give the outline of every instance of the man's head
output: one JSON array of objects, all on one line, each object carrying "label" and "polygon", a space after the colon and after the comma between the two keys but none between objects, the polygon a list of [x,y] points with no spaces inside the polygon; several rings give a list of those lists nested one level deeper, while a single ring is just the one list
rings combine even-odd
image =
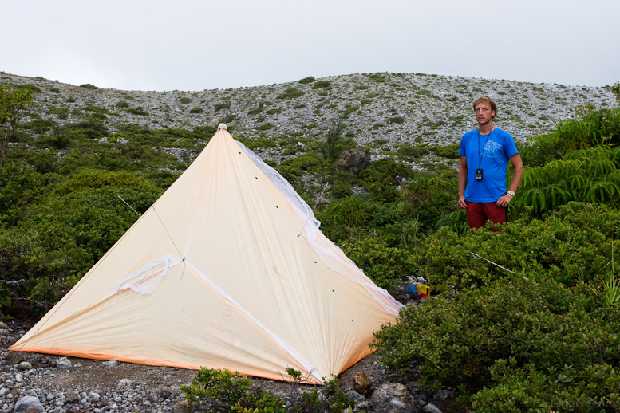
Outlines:
[{"label": "man's head", "polygon": [[472,105],[475,113],[476,119],[481,126],[493,121],[496,115],[496,104],[490,97],[486,96],[482,96],[474,101]]}]

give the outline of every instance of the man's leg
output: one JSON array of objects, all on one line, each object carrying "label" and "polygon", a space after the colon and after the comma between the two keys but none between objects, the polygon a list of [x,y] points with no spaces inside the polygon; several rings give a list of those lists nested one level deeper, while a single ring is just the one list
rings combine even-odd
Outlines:
[{"label": "man's leg", "polygon": [[484,209],[484,204],[472,203],[467,203],[467,209],[466,207],[467,216],[467,220],[468,224],[471,229],[475,229],[484,226],[487,218]]},{"label": "man's leg", "polygon": [[496,203],[483,203],[484,214],[490,221],[496,224],[504,224],[506,221],[506,208],[498,206]]}]

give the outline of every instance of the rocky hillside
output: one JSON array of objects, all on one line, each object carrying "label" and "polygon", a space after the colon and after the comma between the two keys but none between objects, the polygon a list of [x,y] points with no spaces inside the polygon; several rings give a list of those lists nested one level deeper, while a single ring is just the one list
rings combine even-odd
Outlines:
[{"label": "rocky hillside", "polygon": [[589,104],[599,108],[615,106],[615,98],[609,87],[588,87],[418,74],[379,73],[346,75],[316,79],[310,77],[294,82],[264,86],[196,91],[192,92],[180,91],[159,92],[104,89],[91,85],[74,86],[44,79],[24,77],[0,72],[0,83],[34,85],[41,91],[36,98],[40,116],[61,124],[79,119],[81,109],[94,106],[106,109],[108,126],[113,130],[115,126],[124,123],[140,124],[153,128],[178,127],[189,128],[226,122],[238,137],[325,136],[327,129],[339,126],[344,134],[362,143],[376,142],[392,146],[399,143],[417,143],[446,144],[458,141],[463,130],[474,126],[470,104],[474,97],[487,94],[498,101],[498,124],[522,140],[549,130],[559,121],[573,116],[577,106]]}]

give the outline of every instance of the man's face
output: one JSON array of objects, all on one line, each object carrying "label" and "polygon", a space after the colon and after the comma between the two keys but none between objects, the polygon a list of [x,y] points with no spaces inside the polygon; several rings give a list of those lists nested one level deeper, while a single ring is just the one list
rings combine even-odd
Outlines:
[{"label": "man's face", "polygon": [[490,105],[484,102],[480,102],[475,107],[475,114],[477,122],[482,126],[487,124],[492,121],[495,116],[495,111],[493,111]]}]

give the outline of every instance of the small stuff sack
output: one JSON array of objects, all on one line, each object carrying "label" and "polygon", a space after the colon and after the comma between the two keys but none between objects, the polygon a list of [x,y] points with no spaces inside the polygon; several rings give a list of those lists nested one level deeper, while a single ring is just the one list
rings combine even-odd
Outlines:
[{"label": "small stuff sack", "polygon": [[408,285],[406,289],[407,293],[412,296],[419,300],[423,300],[427,299],[430,295],[430,287],[428,284],[421,282],[415,282]]}]

